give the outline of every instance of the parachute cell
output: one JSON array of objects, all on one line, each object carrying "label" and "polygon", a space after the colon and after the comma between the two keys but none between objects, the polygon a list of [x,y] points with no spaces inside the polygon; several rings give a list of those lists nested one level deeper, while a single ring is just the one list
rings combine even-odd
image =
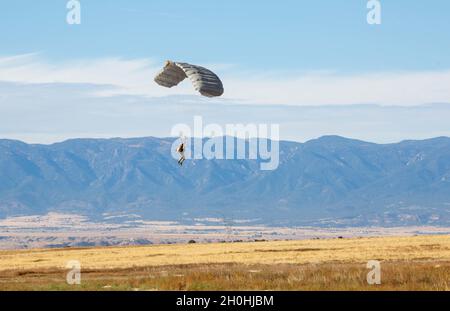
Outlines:
[{"label": "parachute cell", "polygon": [[202,96],[211,97],[221,96],[224,91],[223,84],[216,74],[209,70],[203,67],[184,63],[167,61],[164,67],[157,75],[154,80],[159,85],[170,88],[177,85],[188,77],[191,81],[196,91],[198,91]]}]

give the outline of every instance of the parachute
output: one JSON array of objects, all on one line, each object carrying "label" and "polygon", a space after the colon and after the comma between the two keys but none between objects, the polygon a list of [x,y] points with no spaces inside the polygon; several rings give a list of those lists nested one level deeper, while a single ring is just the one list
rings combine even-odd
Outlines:
[{"label": "parachute", "polygon": [[221,96],[224,92],[223,84],[222,83],[218,76],[206,68],[186,63],[167,61],[164,67],[156,76],[154,80],[159,85],[170,88],[177,85],[188,77],[191,81],[196,91],[197,91],[202,95],[208,97],[214,97]]}]

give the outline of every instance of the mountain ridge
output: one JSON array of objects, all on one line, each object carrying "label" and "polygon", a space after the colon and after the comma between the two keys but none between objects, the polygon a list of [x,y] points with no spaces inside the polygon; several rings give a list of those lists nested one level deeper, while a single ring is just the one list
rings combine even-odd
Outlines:
[{"label": "mountain ridge", "polygon": [[187,160],[185,166],[180,168],[171,156],[171,148],[174,138],[144,137],[140,138],[72,139],[47,145],[26,143],[15,140],[0,139],[0,217],[19,215],[44,214],[50,212],[70,212],[100,219],[107,213],[132,213],[148,219],[186,221],[201,217],[223,217],[241,219],[258,219],[259,223],[272,225],[313,225],[326,226],[331,224],[347,226],[450,225],[450,138],[445,136],[422,140],[406,140],[392,144],[378,144],[331,135],[301,143],[280,140],[280,165],[276,171],[259,171],[259,160]]}]

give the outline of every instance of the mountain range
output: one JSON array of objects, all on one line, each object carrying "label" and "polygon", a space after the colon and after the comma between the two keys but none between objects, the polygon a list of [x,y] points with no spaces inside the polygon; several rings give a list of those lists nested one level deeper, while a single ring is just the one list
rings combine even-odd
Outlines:
[{"label": "mountain range", "polygon": [[112,215],[137,215],[143,219],[193,222],[200,218],[219,218],[246,223],[293,226],[369,226],[450,225],[450,137],[441,137],[419,141],[405,141],[393,144],[377,144],[335,136],[325,136],[303,143],[280,141],[280,166],[274,171],[260,171],[259,160],[187,160],[182,168],[170,154],[174,138],[152,138],[73,139],[49,145],[28,144],[11,140],[0,140],[0,218],[21,215],[42,215],[52,212],[74,213],[99,220]]}]

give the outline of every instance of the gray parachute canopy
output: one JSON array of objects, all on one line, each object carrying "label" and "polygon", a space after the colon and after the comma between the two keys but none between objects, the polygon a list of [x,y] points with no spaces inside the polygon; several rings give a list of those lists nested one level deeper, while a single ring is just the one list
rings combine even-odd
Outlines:
[{"label": "gray parachute canopy", "polygon": [[206,68],[186,63],[167,61],[163,69],[159,72],[155,78],[155,82],[162,86],[170,88],[177,85],[187,77],[191,80],[196,91],[200,92],[203,96],[212,97],[221,96],[224,92],[223,84],[216,74]]}]

